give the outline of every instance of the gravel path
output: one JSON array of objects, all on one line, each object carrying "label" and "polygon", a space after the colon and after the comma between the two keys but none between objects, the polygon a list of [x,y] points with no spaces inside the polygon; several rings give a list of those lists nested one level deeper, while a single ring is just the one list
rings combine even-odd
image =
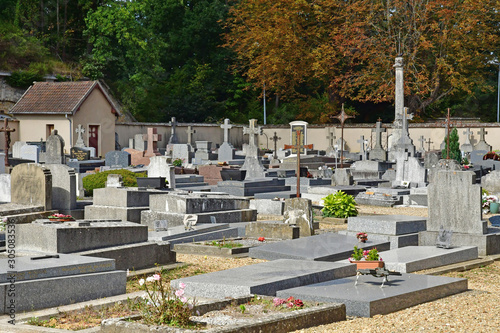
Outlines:
[{"label": "gravel path", "polygon": [[[345,321],[298,331],[310,333],[315,332],[468,332],[500,332],[500,261],[491,265],[465,272],[457,272],[446,274],[446,276],[468,278],[469,291],[386,315],[378,315],[372,318],[362,318],[352,317]],[[179,254],[177,257],[178,261],[191,263],[199,267],[201,271],[208,272],[221,270],[263,262],[264,260],[245,258],[224,258],[188,255]],[[427,216],[427,208],[401,207],[392,208],[369,206],[359,206],[360,213],[423,216]],[[338,229],[345,229],[347,225],[336,225],[321,223],[319,228]]]}]

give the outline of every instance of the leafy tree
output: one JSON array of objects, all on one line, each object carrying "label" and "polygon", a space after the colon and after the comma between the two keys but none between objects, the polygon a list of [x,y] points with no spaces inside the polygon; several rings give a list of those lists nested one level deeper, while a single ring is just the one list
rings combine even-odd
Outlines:
[{"label": "leafy tree", "polygon": [[[449,157],[450,159],[454,159],[459,163],[461,163],[462,159],[462,157],[459,144],[459,139],[458,132],[456,128],[453,128],[450,133],[449,138]],[[445,141],[445,147],[442,151],[441,156],[442,154],[442,158],[446,158],[447,154],[448,144],[446,136],[444,139]]]},{"label": "leafy tree", "polygon": [[270,89],[283,96],[299,95],[303,85],[313,86],[313,79],[319,80],[318,86],[328,92],[330,101],[346,99],[363,102],[385,102],[394,100],[394,77],[392,66],[396,56],[401,53],[404,57],[406,105],[413,111],[423,111],[434,102],[452,93],[473,94],[478,86],[484,92],[492,89],[486,78],[489,67],[488,61],[499,55],[498,3],[493,0],[466,1],[452,0],[434,1],[418,0],[414,1],[354,0],[303,1],[281,0],[272,1],[258,0],[241,0],[234,5],[227,23],[227,46],[236,51],[240,60],[240,67],[250,81],[261,87],[264,82]]}]

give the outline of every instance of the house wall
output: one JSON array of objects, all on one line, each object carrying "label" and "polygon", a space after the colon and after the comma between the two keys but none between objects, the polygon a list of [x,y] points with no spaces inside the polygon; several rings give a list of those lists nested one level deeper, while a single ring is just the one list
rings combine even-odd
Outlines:
[{"label": "house wall", "polygon": [[89,146],[89,138],[88,134],[90,125],[99,125],[99,141],[98,154],[103,157],[106,153],[115,149],[115,128],[116,116],[112,112],[112,107],[108,102],[104,95],[100,90],[96,88],[91,93],[73,116],[72,123],[72,139],[73,145],[76,143],[78,136],[75,131],[80,123],[85,130],[83,137],[86,146]]},{"label": "house wall", "polygon": [[69,144],[70,140],[69,139],[71,130],[72,130],[70,122],[64,115],[30,115],[18,114],[14,116],[19,120],[19,141],[40,141],[42,138],[44,142],[47,138],[47,124],[54,124],[54,129],[58,130],[58,135],[62,136],[65,142],[65,152],[68,153],[71,147]]}]

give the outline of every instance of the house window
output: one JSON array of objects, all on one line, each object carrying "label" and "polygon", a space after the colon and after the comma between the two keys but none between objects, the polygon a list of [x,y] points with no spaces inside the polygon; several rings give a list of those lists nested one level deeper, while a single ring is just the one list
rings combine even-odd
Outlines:
[{"label": "house window", "polygon": [[54,124],[47,124],[46,127],[46,138],[47,138],[51,135],[53,130],[54,130]]}]

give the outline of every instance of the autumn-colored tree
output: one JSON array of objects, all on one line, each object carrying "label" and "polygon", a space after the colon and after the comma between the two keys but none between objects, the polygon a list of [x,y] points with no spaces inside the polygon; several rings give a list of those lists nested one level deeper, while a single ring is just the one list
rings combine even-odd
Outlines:
[{"label": "autumn-colored tree", "polygon": [[237,52],[241,61],[240,66],[251,81],[261,87],[265,82],[268,89],[280,94],[291,96],[299,94],[304,84],[320,83],[328,91],[331,100],[344,98],[364,102],[382,102],[394,100],[394,58],[401,53],[404,59],[406,104],[413,111],[424,111],[427,106],[445,96],[457,92],[471,94],[476,87],[488,88],[485,74],[491,65],[487,62],[499,55],[498,4],[497,0],[441,0],[437,1],[421,0],[406,1],[400,0],[332,0],[314,1],[274,0],[241,0],[233,6],[227,25],[227,45]]}]

